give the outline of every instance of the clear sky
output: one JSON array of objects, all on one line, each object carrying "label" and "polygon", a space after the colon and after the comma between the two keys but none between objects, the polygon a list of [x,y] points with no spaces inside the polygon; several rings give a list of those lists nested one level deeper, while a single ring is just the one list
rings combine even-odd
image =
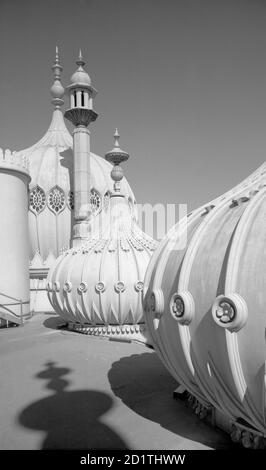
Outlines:
[{"label": "clear sky", "polygon": [[49,91],[52,81],[51,67],[54,57],[55,46],[58,45],[63,68],[62,81],[65,86],[76,67],[75,62],[80,47],[86,61],[86,67],[98,92],[95,102],[95,108],[100,118],[91,126],[92,150],[101,156],[112,147],[112,130],[117,126],[121,135],[121,146],[131,154],[131,160],[125,165],[125,172],[139,202],[188,203],[191,209],[217,196],[238,183],[265,160],[266,132],[266,0],[0,0],[0,147],[18,150],[30,146],[42,137],[50,123],[52,108]]}]

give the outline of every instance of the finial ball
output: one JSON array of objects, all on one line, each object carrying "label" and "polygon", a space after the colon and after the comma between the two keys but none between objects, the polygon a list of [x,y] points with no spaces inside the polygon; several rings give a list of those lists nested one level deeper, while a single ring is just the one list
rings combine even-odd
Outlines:
[{"label": "finial ball", "polygon": [[121,181],[123,178],[123,170],[119,165],[115,165],[112,170],[111,173],[111,178],[116,182]]}]

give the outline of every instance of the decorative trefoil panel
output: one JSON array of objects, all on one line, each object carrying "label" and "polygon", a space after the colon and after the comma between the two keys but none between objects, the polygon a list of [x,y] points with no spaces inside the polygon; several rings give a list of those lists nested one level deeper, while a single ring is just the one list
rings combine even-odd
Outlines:
[{"label": "decorative trefoil panel", "polygon": [[30,190],[29,199],[29,209],[34,213],[37,215],[43,211],[46,205],[46,196],[44,190],[39,186],[37,185]]},{"label": "decorative trefoil panel", "polygon": [[90,204],[91,210],[94,215],[98,214],[101,211],[102,207],[102,202],[100,193],[95,189],[93,187],[90,192]]},{"label": "decorative trefoil panel", "polygon": [[50,191],[48,195],[48,199],[47,203],[48,207],[53,213],[57,215],[58,214],[65,208],[66,204],[66,199],[64,191],[58,186],[56,184]]}]

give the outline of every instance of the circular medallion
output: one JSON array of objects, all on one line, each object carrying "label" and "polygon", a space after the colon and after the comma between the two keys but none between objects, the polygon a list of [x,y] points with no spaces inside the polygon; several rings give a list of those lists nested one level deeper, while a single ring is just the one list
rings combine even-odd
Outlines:
[{"label": "circular medallion", "polygon": [[170,305],[170,309],[173,316],[179,318],[183,316],[184,315],[185,307],[184,302],[181,296],[177,294],[174,294],[171,301]]},{"label": "circular medallion", "polygon": [[98,293],[106,291],[105,290],[105,284],[102,282],[98,282],[95,287],[95,289]]},{"label": "circular medallion", "polygon": [[138,291],[143,291],[144,285],[145,284],[141,281],[137,281],[135,284],[135,290]]},{"label": "circular medallion", "polygon": [[214,320],[216,324],[233,332],[239,331],[246,323],[248,316],[248,310],[247,305],[245,301],[238,293],[232,293],[226,296],[222,295],[218,296],[214,302],[212,308],[212,315]]},{"label": "circular medallion", "polygon": [[231,322],[232,322],[235,317],[236,314],[235,309],[231,302],[223,300],[221,300],[218,304],[217,308],[216,309],[216,316],[219,321],[225,324]]},{"label": "circular medallion", "polygon": [[72,283],[67,281],[68,282],[65,282],[64,288],[63,288],[65,292],[69,292],[67,293],[71,292],[72,288]]},{"label": "circular medallion", "polygon": [[170,312],[173,318],[178,322],[183,325],[188,325],[192,320],[194,316],[195,308],[193,297],[190,292],[184,291],[180,293],[174,293],[171,298],[169,308],[170,308]]},{"label": "circular medallion", "polygon": [[87,290],[87,284],[85,282],[81,282],[78,288],[76,289],[79,291],[77,292],[81,294],[86,292]]},{"label": "circular medallion", "polygon": [[119,293],[124,292],[125,290],[125,285],[123,281],[118,281],[115,285],[115,290]]}]

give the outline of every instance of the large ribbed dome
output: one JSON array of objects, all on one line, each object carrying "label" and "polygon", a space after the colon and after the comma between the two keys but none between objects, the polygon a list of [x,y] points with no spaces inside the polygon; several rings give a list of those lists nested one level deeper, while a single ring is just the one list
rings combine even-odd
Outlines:
[{"label": "large ribbed dome", "polygon": [[75,246],[60,256],[54,266],[49,272],[47,285],[48,297],[54,309],[68,324],[70,328],[89,334],[94,334],[132,338],[137,340],[146,341],[143,332],[145,328],[143,314],[143,298],[144,276],[153,251],[158,244],[142,231],[136,222],[128,201],[121,189],[121,184],[123,180],[123,170],[119,164],[129,159],[129,154],[121,150],[118,141],[120,137],[116,129],[115,136],[115,145],[112,151],[106,154],[105,158],[114,164],[111,174],[113,185],[108,214],[108,222],[104,228],[96,227],[89,238],[81,245]]},{"label": "large ribbed dome", "polygon": [[[231,191],[192,212],[186,220],[181,220],[160,244],[149,265],[145,282],[146,293],[145,302],[145,318],[157,352],[164,363],[180,384],[198,400],[199,406],[212,406],[227,418],[228,429],[236,439],[237,434],[246,446],[257,445],[251,430],[251,434],[238,428],[238,422],[253,427],[265,435],[265,327],[266,281],[266,162],[258,170]],[[180,239],[187,228],[187,245],[180,248]],[[237,423],[230,430],[231,422]]]},{"label": "large ribbed dome", "polygon": [[[53,113],[51,125],[41,140],[31,147],[20,152],[29,157],[31,181],[30,188],[29,222],[30,234],[30,256],[32,260],[37,252],[44,262],[49,257],[50,261],[58,256],[61,250],[69,246],[71,234],[71,210],[73,206],[72,180],[73,170],[73,156],[72,151],[73,139],[65,125],[61,109],[56,109]],[[110,175],[111,165],[103,158],[91,153],[91,199],[93,213],[97,215],[108,206],[110,193],[113,185]],[[133,208],[135,201],[134,195],[125,179],[122,183],[124,192]]]},{"label": "large ribbed dome", "polygon": [[61,255],[49,273],[47,286],[49,299],[56,312],[69,324],[70,328],[89,334],[126,337],[143,340],[144,321],[142,303],[144,276],[151,256],[156,246],[156,242],[142,232],[132,215],[127,198],[111,195],[110,222],[107,229],[101,233],[95,232],[91,238],[81,246],[70,249]]}]

